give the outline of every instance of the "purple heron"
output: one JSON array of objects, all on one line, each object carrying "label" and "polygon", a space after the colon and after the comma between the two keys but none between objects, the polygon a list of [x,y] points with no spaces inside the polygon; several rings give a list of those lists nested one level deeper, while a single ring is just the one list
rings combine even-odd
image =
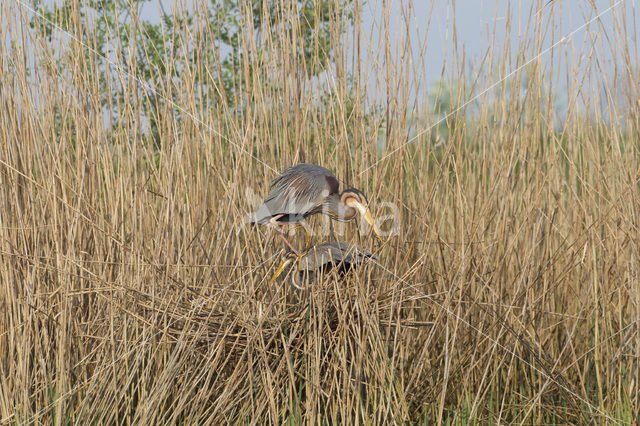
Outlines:
[{"label": "purple heron", "polygon": [[350,270],[357,266],[365,263],[369,260],[378,260],[377,256],[366,250],[352,244],[344,242],[331,242],[312,247],[304,252],[290,252],[284,257],[270,282],[270,286],[291,262],[295,264],[295,269],[292,279],[292,284],[299,289],[304,289],[313,278],[319,274],[325,273],[333,269],[337,269],[339,276],[343,276]]},{"label": "purple heron", "polygon": [[[354,219],[358,212],[372,228],[378,238],[381,239],[379,231],[369,210],[367,197],[359,190],[352,188],[339,192],[339,182],[332,172],[321,166],[310,164],[299,164],[286,169],[270,183],[270,191],[263,203],[249,218],[251,224],[268,224],[281,226],[288,225],[296,225],[305,229],[307,245],[309,237],[304,219],[309,216],[319,213],[327,214],[332,219],[345,222]],[[281,236],[284,241],[293,249],[286,239]]]}]

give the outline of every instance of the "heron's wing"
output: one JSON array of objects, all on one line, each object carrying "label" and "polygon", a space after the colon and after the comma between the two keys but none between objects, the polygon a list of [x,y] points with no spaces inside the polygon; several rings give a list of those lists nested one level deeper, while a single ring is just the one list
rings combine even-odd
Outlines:
[{"label": "heron's wing", "polygon": [[354,245],[350,245],[345,251],[344,261],[356,265],[361,264],[366,262],[370,259],[374,260],[378,260],[378,257],[369,251],[363,248]]},{"label": "heron's wing", "polygon": [[324,245],[320,245],[311,248],[299,259],[299,270],[314,271],[321,268],[330,263],[339,263],[342,259],[342,254],[339,250],[335,253],[334,253]]},{"label": "heron's wing", "polygon": [[355,265],[361,264],[370,259],[378,260],[376,256],[367,250],[346,242],[330,242],[313,247],[304,254],[300,260],[299,265],[299,269],[312,271],[320,268],[329,263],[336,264],[343,262]]},{"label": "heron's wing", "polygon": [[294,215],[303,215],[307,214],[320,206],[330,194],[337,192],[338,188],[338,181],[329,170],[319,166],[310,164],[299,164],[285,170],[272,181],[269,194],[254,215],[254,222],[262,223],[279,214]]},{"label": "heron's wing", "polygon": [[361,264],[365,262],[369,259],[377,260],[378,258],[374,254],[367,250],[356,245],[345,242],[333,242],[325,244],[332,247],[332,252],[337,252],[338,250],[341,254],[340,260],[348,263],[356,265]]}]

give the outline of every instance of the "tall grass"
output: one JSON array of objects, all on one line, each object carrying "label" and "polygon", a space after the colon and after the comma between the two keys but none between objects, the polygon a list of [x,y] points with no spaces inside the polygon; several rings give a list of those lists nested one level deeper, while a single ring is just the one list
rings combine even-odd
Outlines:
[{"label": "tall grass", "polygon": [[[609,27],[597,18],[585,29],[584,43],[563,43],[557,16],[563,2],[538,1],[488,25],[486,55],[471,65],[456,37],[453,6],[441,85],[430,85],[424,74],[430,65],[425,33],[410,37],[412,19],[429,20],[432,35],[435,17],[416,16],[410,2],[402,2],[399,17],[386,1],[332,8],[330,48],[336,61],[323,65],[320,42],[308,62],[300,59],[299,20],[289,0],[277,0],[267,9],[283,19],[269,31],[254,32],[251,7],[241,7],[242,48],[232,93],[226,93],[213,64],[196,55],[180,62],[181,78],[155,81],[152,90],[142,89],[133,56],[111,53],[107,79],[100,79],[98,52],[81,40],[90,23],[70,14],[68,33],[47,40],[39,27],[29,27],[33,12],[16,0],[0,5],[0,182],[0,422],[9,424],[126,423],[440,423],[582,423],[631,424],[639,422],[640,288],[638,272],[640,242],[638,22],[634,2],[611,4]],[[343,181],[367,193],[375,216],[389,213],[379,205],[390,201],[400,208],[400,232],[379,243],[350,223],[343,238],[373,250],[381,260],[365,274],[352,274],[343,282],[330,275],[304,293],[282,283],[266,285],[282,254],[272,231],[243,227],[243,216],[255,206],[249,194],[266,195],[269,181],[283,168],[303,161],[327,166]],[[204,43],[213,28],[202,5],[194,5],[195,22],[175,21],[177,35],[162,56],[168,70],[191,48],[215,51],[221,47]],[[157,135],[149,132],[148,95],[163,101],[156,113]],[[361,25],[363,8],[376,8],[375,30]],[[126,102],[114,97],[101,107],[101,84],[110,92],[124,91]],[[607,9],[585,2],[583,23]],[[390,20],[400,20],[401,34],[391,34]],[[209,85],[199,84],[196,75],[211,77]],[[182,1],[166,8],[180,15]],[[566,100],[566,112],[558,109],[558,99]],[[340,17],[352,12],[353,26]]]}]

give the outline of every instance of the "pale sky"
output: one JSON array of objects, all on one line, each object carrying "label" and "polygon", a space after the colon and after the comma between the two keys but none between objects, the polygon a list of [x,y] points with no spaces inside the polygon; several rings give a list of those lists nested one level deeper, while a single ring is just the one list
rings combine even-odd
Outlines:
[{"label": "pale sky", "polygon": [[[531,4],[545,4],[540,10],[533,10],[547,25],[548,31],[540,57],[545,73],[559,73],[558,83],[559,87],[566,83],[567,70],[579,69],[585,62],[585,56],[595,54],[589,51],[590,43],[585,46],[585,40],[595,40],[598,47],[596,52],[599,71],[604,76],[612,75],[606,71],[616,63],[620,66],[620,52],[611,52],[605,43],[621,44],[616,38],[616,26],[622,26],[621,15],[626,14],[629,31],[629,41],[631,63],[638,68],[638,40],[633,40],[640,16],[634,15],[638,0],[555,0],[548,2],[525,0],[418,0],[412,1],[384,0],[391,9],[389,24],[390,43],[394,63],[398,45],[406,36],[406,20],[411,23],[408,31],[411,47],[411,54],[415,61],[412,66],[416,74],[420,76],[422,86],[434,84],[442,75],[457,75],[455,67],[461,65],[452,60],[452,47],[456,46],[459,59],[464,54],[464,68],[467,75],[473,78],[475,70],[492,45],[497,53],[501,53],[506,42],[511,44],[513,56],[519,51],[518,45],[534,38],[532,30],[526,31],[527,22],[532,12]],[[384,41],[381,37],[383,0],[366,0],[363,8],[362,27],[367,37],[361,40],[363,51],[378,52]],[[142,18],[157,22],[159,15],[157,3],[151,0],[142,7]],[[381,76],[379,56],[365,54],[363,68],[378,67],[377,79]],[[555,41],[560,40],[564,36],[566,40],[552,48],[551,31],[555,31]],[[426,39],[424,59],[420,60],[420,46]],[[380,90],[381,84],[371,83],[371,91]],[[62,0],[45,0],[44,3],[51,4]],[[171,5],[174,0],[157,0]],[[597,84],[600,76],[596,75],[592,84]],[[487,83],[497,79],[489,75]],[[498,55],[495,62],[502,62],[502,57]],[[515,60],[509,69],[516,68]],[[485,73],[490,68],[484,64]],[[536,57],[531,50],[528,55]],[[589,24],[584,23],[599,17]]]},{"label": "pale sky", "polygon": [[[406,0],[386,0],[386,4],[391,8],[390,29],[391,43],[394,47],[403,33],[405,17],[409,17],[411,42],[417,57],[419,41],[424,40],[428,25],[428,18],[431,10],[431,20],[428,32],[426,48],[428,60],[423,73],[430,81],[439,78],[447,53],[444,49],[450,49],[452,45],[453,29],[455,24],[458,49],[464,49],[468,64],[479,61],[492,43],[491,37],[495,28],[495,41],[500,45],[504,44],[507,31],[507,16],[511,16],[512,46],[517,46],[518,41],[517,34],[524,34],[526,24],[534,3],[539,3],[531,0],[434,0],[416,0],[411,2]],[[546,20],[551,20],[558,35],[567,36],[566,42],[554,49],[571,54],[577,52],[588,34],[602,35],[602,31],[612,31],[614,24],[614,15],[609,8],[615,4],[614,10],[620,15],[623,9],[628,16],[632,15],[638,0],[554,0],[548,2],[544,0],[542,10],[533,9]],[[372,27],[375,41],[382,25],[382,0],[366,0],[363,7],[362,27],[367,33]],[[143,17],[154,20],[158,17],[156,2],[145,3],[142,12]],[[583,24],[600,14],[599,19],[582,28]],[[169,5],[173,0],[159,0]],[[409,10],[408,4],[414,6]],[[604,61],[612,60],[605,57]]]}]

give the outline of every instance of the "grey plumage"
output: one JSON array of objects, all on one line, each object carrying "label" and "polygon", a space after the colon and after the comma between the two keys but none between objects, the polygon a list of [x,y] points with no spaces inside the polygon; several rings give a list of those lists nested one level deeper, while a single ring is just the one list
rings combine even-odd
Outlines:
[{"label": "grey plumage", "polygon": [[[338,179],[327,169],[318,165],[308,164],[299,164],[285,170],[271,182],[269,193],[265,200],[255,213],[249,215],[246,219],[249,223],[264,225],[268,224],[281,226],[301,223],[305,229],[305,236],[309,237],[304,219],[309,216],[318,213],[322,213],[337,221],[351,221],[359,212],[370,225],[378,238],[381,239],[380,233],[368,208],[368,200],[362,192],[354,188],[350,188],[340,193]],[[284,242],[292,248],[291,244],[281,235]]]},{"label": "grey plumage", "polygon": [[294,286],[299,289],[303,289],[316,278],[317,274],[322,274],[334,269],[337,271],[339,276],[344,276],[347,272],[353,268],[364,264],[370,260],[378,260],[377,256],[367,250],[346,242],[331,242],[312,247],[298,257],[297,267],[293,274],[291,279]]},{"label": "grey plumage", "polygon": [[377,256],[367,250],[346,242],[331,242],[312,247],[299,258],[298,269],[302,271],[314,271],[323,267],[330,263],[337,265],[343,263],[349,266],[363,264],[369,259],[378,260]]},{"label": "grey plumage", "polygon": [[287,168],[271,182],[269,193],[264,202],[249,218],[251,223],[266,224],[275,216],[283,215],[278,221],[284,223],[298,223],[305,217],[322,211],[325,204],[330,200],[329,207],[333,207],[341,214],[345,214],[344,208],[332,206],[335,202],[334,198],[338,199],[338,181],[329,169],[316,165],[303,163]]}]

